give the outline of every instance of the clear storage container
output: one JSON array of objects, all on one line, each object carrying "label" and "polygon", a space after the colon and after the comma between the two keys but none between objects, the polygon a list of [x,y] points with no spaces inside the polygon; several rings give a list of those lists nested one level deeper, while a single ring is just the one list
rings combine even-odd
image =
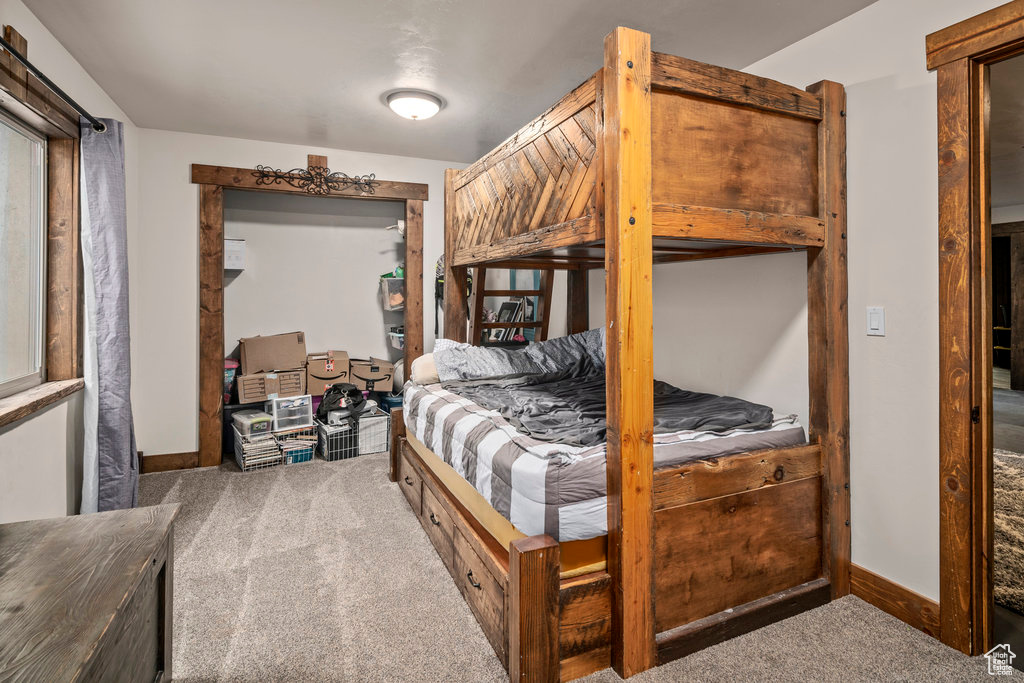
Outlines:
[{"label": "clear storage container", "polygon": [[274,432],[313,426],[313,420],[312,396],[307,394],[299,396],[282,398],[276,398],[266,401],[264,411],[272,416],[273,424],[272,428]]},{"label": "clear storage container", "polygon": [[405,282],[404,278],[381,278],[380,280],[382,307],[387,311],[395,311],[404,309],[405,295]]}]

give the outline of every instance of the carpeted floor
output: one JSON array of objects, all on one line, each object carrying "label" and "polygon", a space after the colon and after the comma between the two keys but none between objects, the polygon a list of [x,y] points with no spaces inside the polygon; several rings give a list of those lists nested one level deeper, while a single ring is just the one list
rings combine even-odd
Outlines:
[{"label": "carpeted floor", "polygon": [[[459,681],[505,681],[505,673],[397,487],[387,482],[385,454],[329,463],[319,461],[242,474],[232,463],[213,469],[143,475],[140,485],[141,504],[182,503],[175,534],[174,601],[174,678],[180,681],[232,680]],[[955,681],[988,679],[983,658],[967,658],[852,596],[719,645],[631,679],[637,681]],[[618,680],[610,670],[585,679],[594,682]]]},{"label": "carpeted floor", "polygon": [[995,528],[993,573],[994,599],[997,604],[1024,615],[1024,455],[996,449],[993,453],[993,479],[994,485],[993,500]]}]

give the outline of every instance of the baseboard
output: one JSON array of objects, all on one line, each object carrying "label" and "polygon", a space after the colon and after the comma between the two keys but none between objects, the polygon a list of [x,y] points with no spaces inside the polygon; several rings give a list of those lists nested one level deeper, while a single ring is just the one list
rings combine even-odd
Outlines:
[{"label": "baseboard", "polygon": [[149,473],[195,468],[199,466],[199,461],[198,452],[194,451],[192,452],[163,454],[151,455],[144,455],[140,454],[140,473],[144,474]]},{"label": "baseboard", "polygon": [[939,638],[939,607],[938,603],[855,564],[850,564],[851,593],[881,610],[934,637]]}]

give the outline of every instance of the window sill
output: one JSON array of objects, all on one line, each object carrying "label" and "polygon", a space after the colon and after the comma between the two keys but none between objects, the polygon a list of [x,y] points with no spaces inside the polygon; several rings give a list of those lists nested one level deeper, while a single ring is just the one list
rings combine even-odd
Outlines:
[{"label": "window sill", "polygon": [[84,388],[84,380],[80,378],[75,379],[47,382],[0,400],[0,428],[25,418]]}]

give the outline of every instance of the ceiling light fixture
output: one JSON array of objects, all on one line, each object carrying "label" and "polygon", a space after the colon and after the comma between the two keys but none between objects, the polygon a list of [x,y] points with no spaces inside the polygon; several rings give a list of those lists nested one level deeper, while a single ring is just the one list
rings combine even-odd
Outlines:
[{"label": "ceiling light fixture", "polygon": [[386,101],[390,109],[398,115],[411,120],[423,120],[436,115],[443,105],[442,101],[438,96],[424,91],[412,90],[400,90],[387,95]]}]

